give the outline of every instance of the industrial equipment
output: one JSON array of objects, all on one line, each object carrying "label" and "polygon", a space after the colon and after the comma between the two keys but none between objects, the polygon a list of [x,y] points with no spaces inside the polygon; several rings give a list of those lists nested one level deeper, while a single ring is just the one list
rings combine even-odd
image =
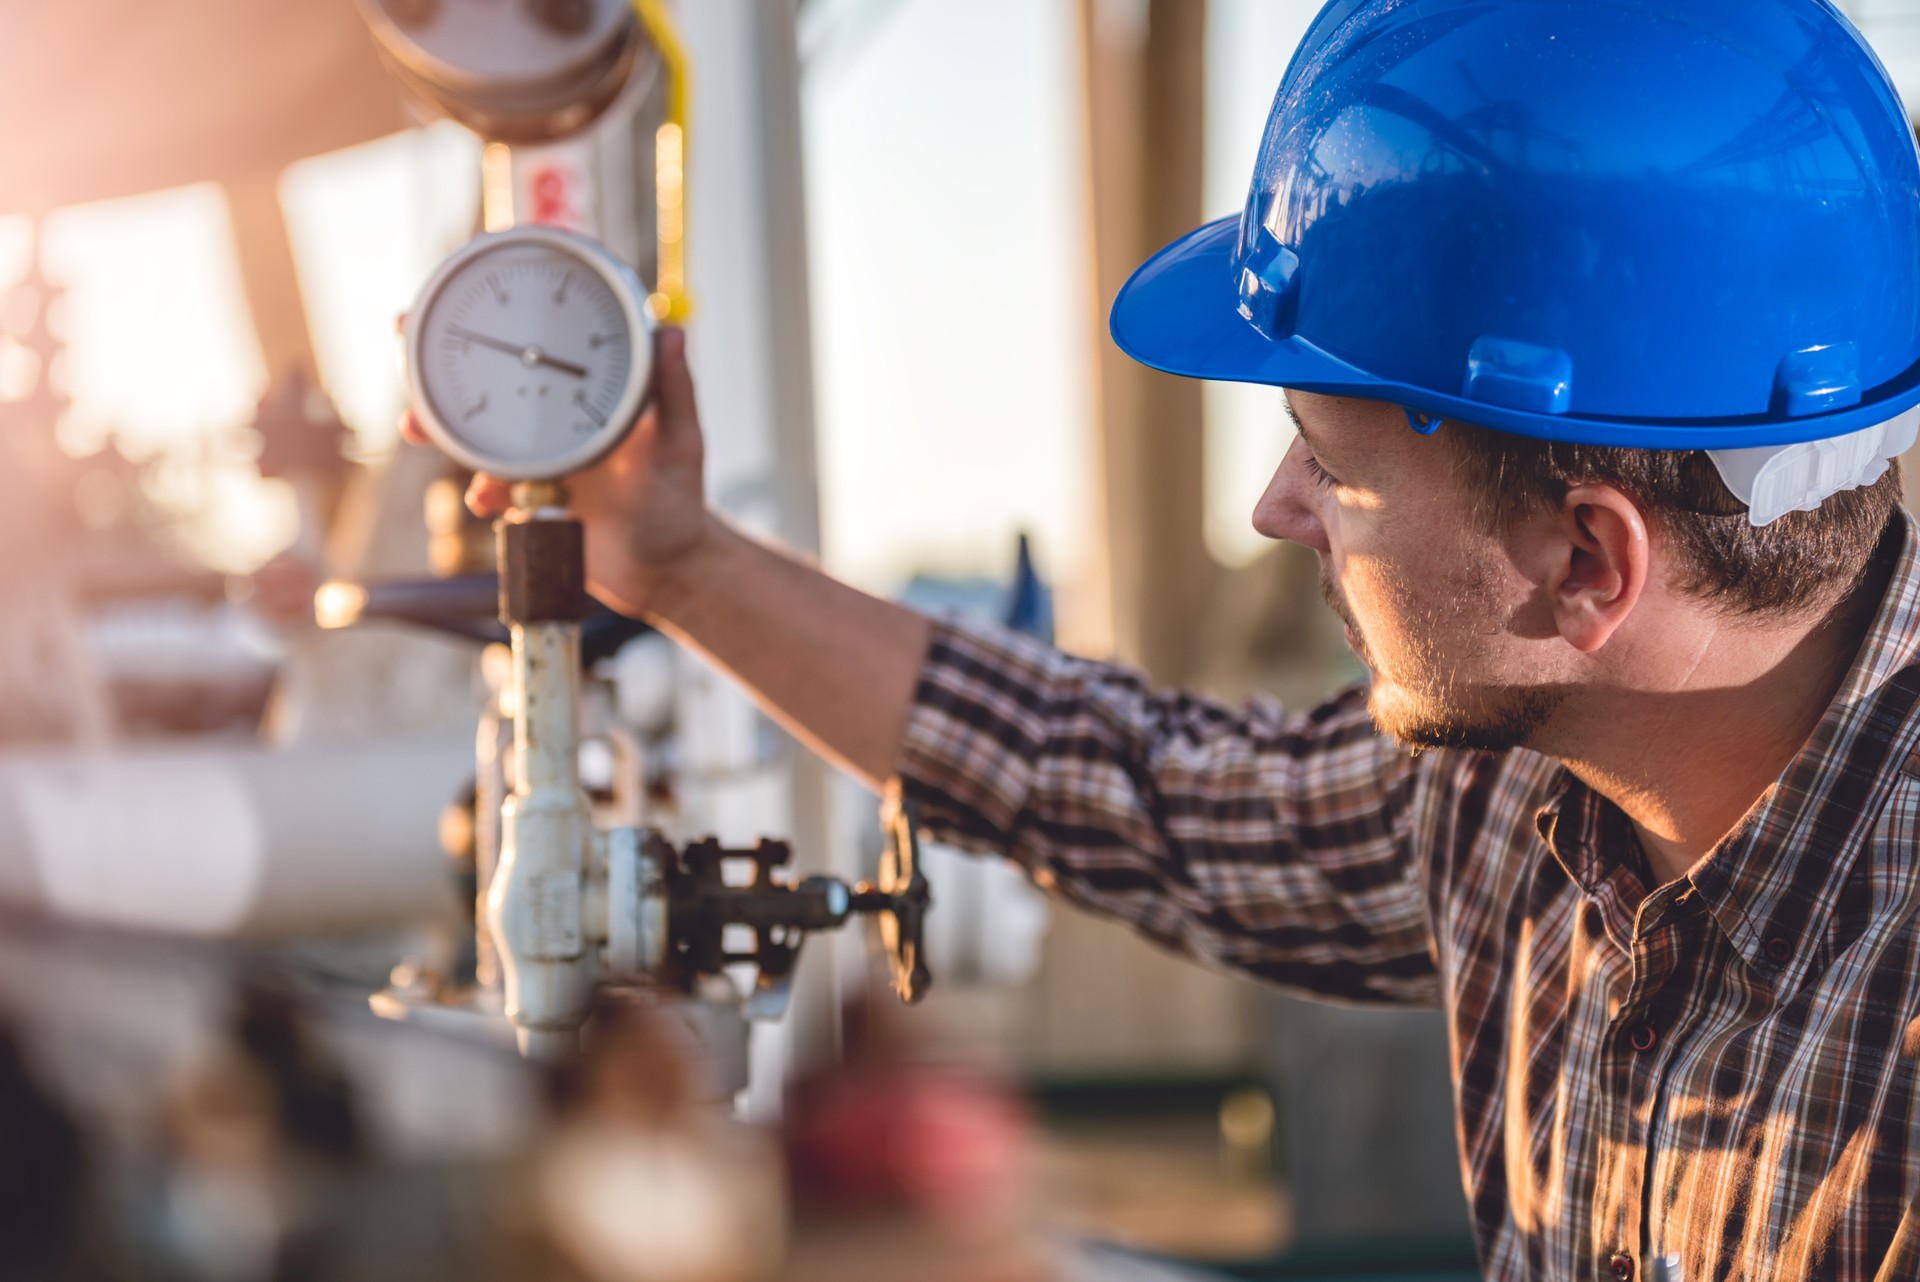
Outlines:
[{"label": "industrial equipment", "polygon": [[426,285],[405,326],[409,391],[420,424],[440,448],[468,468],[510,480],[556,479],[598,460],[624,437],[638,415],[651,368],[651,326],[644,289],[630,268],[585,236],[550,227],[524,226],[479,237],[443,263]]},{"label": "industrial equipment", "polygon": [[[688,312],[680,263],[684,94],[678,43],[664,9],[654,2],[546,4],[512,9],[370,0],[364,6],[385,55],[417,97],[491,135],[488,164],[513,172],[508,142],[553,144],[626,97],[625,77],[653,51],[671,76],[656,140],[657,289],[649,295],[630,266],[579,228],[594,221],[564,200],[575,230],[541,224],[539,203],[524,211],[512,198],[516,183],[488,186],[487,231],[456,252],[430,277],[404,326],[410,392],[419,423],[440,448],[463,466],[513,482],[511,510],[497,522],[498,614],[511,642],[511,670],[496,692],[496,714],[513,725],[510,749],[481,735],[482,768],[474,790],[474,830],[489,826],[492,796],[501,798],[490,850],[476,855],[475,976],[414,975],[375,998],[376,1010],[400,1016],[452,1009],[505,1015],[526,1055],[551,1061],[570,1057],[598,984],[636,984],[688,999],[707,1043],[740,1049],[720,1056],[716,1094],[745,1086],[742,1017],[768,1019],[784,1014],[800,946],[808,934],[838,928],[857,915],[875,918],[899,997],[917,1002],[931,982],[920,944],[929,899],[910,808],[889,798],[879,876],[872,884],[825,876],[783,881],[791,845],[777,840],[732,849],[711,838],[673,843],[633,799],[597,810],[580,773],[587,718],[605,709],[583,682],[582,631],[596,610],[585,593],[582,525],[567,512],[566,478],[614,449],[639,419],[649,378],[653,319],[677,320]],[[329,585],[334,624],[366,617],[375,600],[406,602],[405,617],[471,635],[478,620],[419,608],[432,593],[394,585]],[[743,1005],[725,979],[734,968],[752,968],[754,989]],[[579,185],[599,189],[601,175],[587,162]],[[613,769],[634,769],[635,751],[624,752]],[[573,74],[589,62],[608,74]],[[643,630],[629,620],[618,641]]]}]

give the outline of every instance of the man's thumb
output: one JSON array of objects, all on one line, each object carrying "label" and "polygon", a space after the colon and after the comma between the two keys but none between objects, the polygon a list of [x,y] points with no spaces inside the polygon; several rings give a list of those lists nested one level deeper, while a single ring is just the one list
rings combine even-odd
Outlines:
[{"label": "man's thumb", "polygon": [[654,380],[656,397],[664,420],[676,423],[691,420],[698,414],[692,376],[687,360],[687,337],[684,329],[677,327],[664,327],[656,335]]}]

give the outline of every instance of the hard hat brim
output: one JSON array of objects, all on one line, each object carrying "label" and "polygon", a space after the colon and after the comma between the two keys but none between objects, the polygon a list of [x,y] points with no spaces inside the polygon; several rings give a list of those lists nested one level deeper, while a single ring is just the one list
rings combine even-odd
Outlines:
[{"label": "hard hat brim", "polygon": [[1110,334],[1120,350],[1146,366],[1177,376],[1264,385],[1386,401],[1443,418],[1536,438],[1594,445],[1665,449],[1727,449],[1786,444],[1837,437],[1886,422],[1920,402],[1920,363],[1866,394],[1858,405],[1825,414],[1786,419],[1767,416],[1669,421],[1612,419],[1520,411],[1375,377],[1296,337],[1277,342],[1265,337],[1240,312],[1236,250],[1240,219],[1237,214],[1212,222],[1167,245],[1139,268],[1118,292],[1110,316]]}]

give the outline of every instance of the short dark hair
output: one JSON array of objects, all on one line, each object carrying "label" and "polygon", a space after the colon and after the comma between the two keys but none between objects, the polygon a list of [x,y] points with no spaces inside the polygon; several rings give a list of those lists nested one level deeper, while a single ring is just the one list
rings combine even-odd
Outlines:
[{"label": "short dark hair", "polygon": [[1611,484],[1640,504],[1657,536],[1663,535],[1679,560],[1681,590],[1737,615],[1791,614],[1830,607],[1859,581],[1902,497],[1898,460],[1875,484],[1834,494],[1815,511],[1789,513],[1759,529],[1749,523],[1746,506],[1728,490],[1706,452],[1602,447],[1532,439],[1449,421],[1440,432],[1452,447],[1483,528],[1504,533],[1524,514],[1559,502],[1571,486],[1584,483]]}]

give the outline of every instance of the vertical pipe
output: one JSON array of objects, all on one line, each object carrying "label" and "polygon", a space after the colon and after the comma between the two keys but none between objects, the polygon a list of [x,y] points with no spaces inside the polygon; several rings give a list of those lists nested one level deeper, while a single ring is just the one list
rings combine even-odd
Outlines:
[{"label": "vertical pipe", "polygon": [[586,1014],[594,980],[584,927],[584,885],[591,834],[590,809],[579,782],[577,761],[578,625],[539,621],[512,625],[515,694],[516,783],[502,811],[502,850],[487,892],[487,919],[500,964],[507,1016],[513,1023],[524,1055],[549,1060],[566,1058],[577,1044],[577,1031]]},{"label": "vertical pipe", "polygon": [[1107,338],[1105,315],[1121,284],[1149,253],[1202,222],[1203,128],[1206,4],[1201,0],[1078,0],[1096,294],[1096,395],[1103,519],[1115,649],[1122,658],[1143,665],[1157,680],[1178,681],[1188,674],[1193,623],[1211,590],[1215,567],[1205,547],[1202,400],[1199,384],[1149,371],[1121,353]]},{"label": "vertical pipe", "polygon": [[489,142],[482,151],[482,218],[484,230],[491,232],[504,230],[513,226],[516,220],[514,195],[515,187],[512,150],[503,142]]},{"label": "vertical pipe", "polygon": [[655,139],[655,177],[658,250],[656,288],[651,302],[656,318],[666,324],[681,325],[692,315],[692,300],[687,288],[685,235],[686,229],[685,176],[691,96],[690,60],[678,26],[664,0],[633,0],[635,16],[659,55],[666,77],[662,120]]},{"label": "vertical pipe", "polygon": [[[790,0],[703,0],[678,6],[688,51],[698,69],[689,110],[699,125],[688,172],[687,268],[701,295],[691,351],[708,427],[708,477],[718,503],[731,516],[804,552],[817,551],[819,536],[797,46]],[[858,874],[837,861],[828,804],[829,771],[818,759],[784,736],[762,735],[745,695],[700,676],[688,681],[681,714],[712,744],[727,743],[689,771],[687,794],[696,825],[744,841],[766,833],[791,835],[799,873]],[[796,980],[789,1019],[756,1028],[748,1114],[764,1118],[777,1109],[786,1064],[826,1062],[838,1052],[839,959],[854,971],[863,941],[845,936],[811,940]],[[761,750],[777,741],[777,760]]]}]

